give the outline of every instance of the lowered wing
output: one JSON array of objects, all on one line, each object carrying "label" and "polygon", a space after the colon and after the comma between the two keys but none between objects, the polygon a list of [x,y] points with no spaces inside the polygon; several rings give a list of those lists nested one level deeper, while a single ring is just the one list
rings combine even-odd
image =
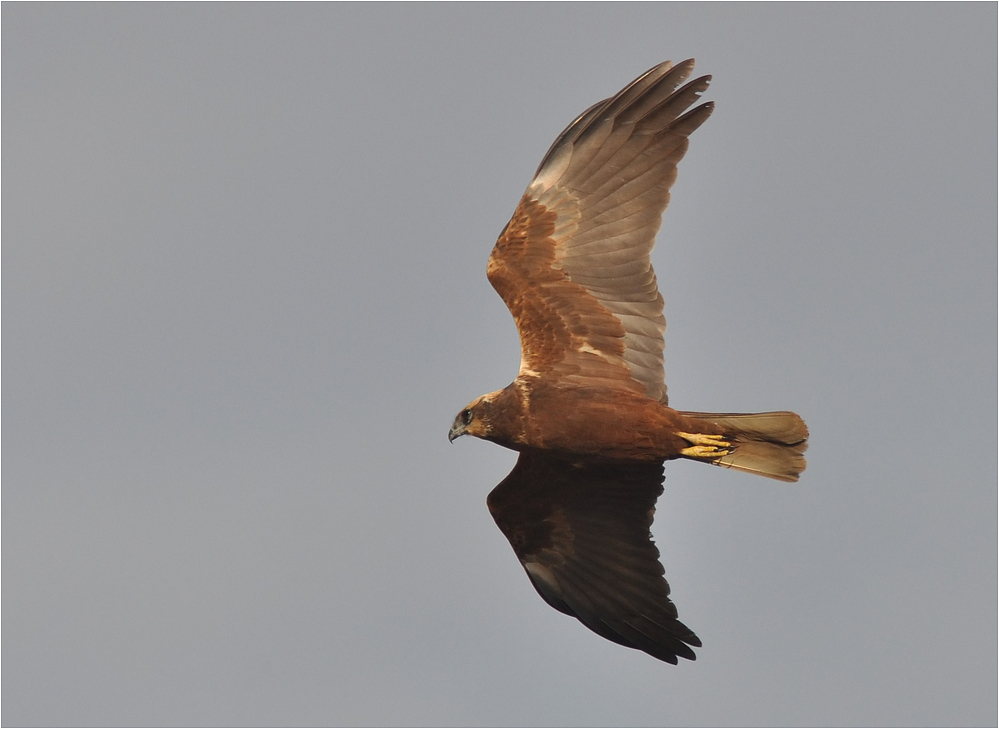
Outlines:
[{"label": "lowered wing", "polygon": [[662,493],[663,467],[659,462],[588,461],[538,452],[522,452],[513,471],[490,493],[487,504],[497,524],[508,539],[537,591],[550,606],[579,620],[590,629],[613,642],[645,652],[674,665],[679,657],[695,660],[691,646],[702,646],[694,632],[677,620],[677,610],[669,598],[670,590],[650,532],[657,497]]}]

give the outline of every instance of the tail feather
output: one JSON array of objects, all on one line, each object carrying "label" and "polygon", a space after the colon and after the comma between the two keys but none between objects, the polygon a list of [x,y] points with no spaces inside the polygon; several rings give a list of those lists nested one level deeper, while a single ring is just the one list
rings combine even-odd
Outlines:
[{"label": "tail feather", "polygon": [[681,412],[685,417],[705,422],[721,429],[734,448],[731,452],[711,461],[716,465],[752,473],[787,482],[795,482],[807,466],[803,454],[807,447],[808,429],[802,419],[793,412],[781,411],[752,414]]}]

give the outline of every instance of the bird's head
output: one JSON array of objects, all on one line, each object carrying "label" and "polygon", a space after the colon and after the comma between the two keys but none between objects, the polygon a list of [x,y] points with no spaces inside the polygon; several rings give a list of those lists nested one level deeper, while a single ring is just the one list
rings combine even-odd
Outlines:
[{"label": "bird's head", "polygon": [[452,442],[457,438],[464,435],[470,435],[480,438],[487,438],[492,432],[490,417],[492,409],[492,401],[500,392],[485,394],[474,400],[459,412],[454,421],[449,432],[448,439]]}]

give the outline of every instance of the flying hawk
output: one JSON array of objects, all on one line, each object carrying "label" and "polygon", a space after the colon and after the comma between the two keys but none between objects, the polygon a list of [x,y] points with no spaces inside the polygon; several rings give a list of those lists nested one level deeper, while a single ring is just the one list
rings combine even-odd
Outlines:
[{"label": "flying hawk", "polygon": [[555,609],[572,616],[603,637],[676,665],[678,656],[692,660],[701,640],[679,620],[650,531],[656,500],[663,490],[663,461],[684,458],[793,482],[805,468],[807,427],[792,411],[745,414],[678,411],[668,407],[663,365],[665,318],[649,256],[690,134],[712,114],[712,102],[690,108],[708,87],[710,75],[686,83],[695,62],[658,64],[615,95],[587,109],[560,134],[546,155],[488,259],[487,277],[513,314],[520,334],[522,358],[518,376],[508,387],[479,397],[458,413],[448,439],[468,434],[520,452],[515,468],[488,496],[488,507],[542,598]]}]

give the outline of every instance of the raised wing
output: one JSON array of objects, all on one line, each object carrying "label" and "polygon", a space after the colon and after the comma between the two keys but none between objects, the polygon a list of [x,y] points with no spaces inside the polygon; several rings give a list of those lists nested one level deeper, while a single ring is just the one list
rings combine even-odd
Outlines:
[{"label": "raised wing", "polygon": [[564,130],[550,149],[493,250],[488,267],[488,278],[510,309],[519,329],[522,350],[521,377],[545,376],[572,383],[626,388],[666,402],[663,363],[664,306],[649,258],[676,173],[676,165],[687,150],[688,136],[708,118],[714,106],[708,102],[686,112],[708,86],[709,75],[683,85],[695,65],[689,60],[674,66],[668,62],[658,65],[611,98],[591,107]]},{"label": "raised wing", "polygon": [[669,598],[670,590],[650,532],[656,500],[662,491],[663,470],[661,462],[579,461],[546,453],[522,452],[513,471],[488,496],[488,506],[496,522],[510,542],[537,591],[550,606],[576,618],[593,631],[616,643],[643,651],[663,661],[676,664],[678,656],[693,660],[696,656],[689,646],[702,646],[696,635],[677,619],[677,610]]}]

